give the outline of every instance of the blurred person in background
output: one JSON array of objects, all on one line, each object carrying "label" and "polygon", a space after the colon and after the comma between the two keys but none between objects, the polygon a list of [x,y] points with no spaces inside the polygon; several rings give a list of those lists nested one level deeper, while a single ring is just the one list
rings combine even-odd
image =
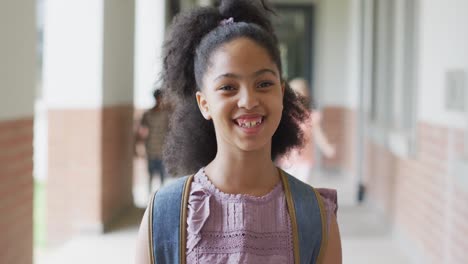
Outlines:
[{"label": "blurred person in background", "polygon": [[310,95],[308,82],[302,78],[295,78],[290,81],[289,84],[294,91],[303,101],[305,106],[311,109],[310,118],[300,125],[305,136],[305,145],[294,149],[289,153],[278,161],[279,166],[286,171],[294,175],[303,181],[307,182],[309,176],[310,176],[315,165],[315,146],[317,146],[319,151],[327,158],[334,158],[336,151],[334,145],[332,145],[326,136],[322,128],[321,123],[322,115],[320,111],[312,109],[314,107]]},{"label": "blurred person in background", "polygon": [[[161,186],[165,181],[167,174],[162,158],[162,154],[163,146],[168,129],[169,117],[168,105],[164,99],[163,92],[161,89],[156,89],[153,94],[155,105],[149,110],[145,111],[137,128],[136,133],[137,142],[136,147],[137,156],[147,158],[147,166],[149,177],[148,182],[150,194],[152,191],[152,181],[156,173],[160,175]],[[144,148],[138,147],[144,144]]]}]

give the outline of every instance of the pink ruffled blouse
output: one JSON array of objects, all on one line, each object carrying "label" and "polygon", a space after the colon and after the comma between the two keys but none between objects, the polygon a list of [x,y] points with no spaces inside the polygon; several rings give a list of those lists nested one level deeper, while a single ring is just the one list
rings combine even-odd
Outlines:
[{"label": "pink ruffled blouse", "polygon": [[[217,189],[210,181],[202,168],[194,177],[188,203],[187,228],[187,244],[186,255],[188,264],[201,263],[294,263],[293,254],[292,229],[282,184],[280,181],[267,195],[259,197],[242,194],[226,194]],[[317,189],[324,198],[326,210],[329,216],[337,210],[336,197],[336,191],[328,189]]]}]

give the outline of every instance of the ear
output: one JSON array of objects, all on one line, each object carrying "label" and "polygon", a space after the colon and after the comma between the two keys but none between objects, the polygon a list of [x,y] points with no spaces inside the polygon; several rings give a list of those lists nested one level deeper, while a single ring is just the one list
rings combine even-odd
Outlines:
[{"label": "ear", "polygon": [[202,114],[206,120],[210,120],[211,118],[211,116],[209,112],[209,108],[208,103],[205,96],[202,92],[198,91],[196,93],[196,98],[198,106]]}]

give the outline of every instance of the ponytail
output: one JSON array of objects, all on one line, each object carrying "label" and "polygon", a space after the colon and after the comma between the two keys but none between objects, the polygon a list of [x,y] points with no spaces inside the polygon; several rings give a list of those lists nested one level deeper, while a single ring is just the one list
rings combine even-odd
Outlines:
[{"label": "ponytail", "polygon": [[172,97],[178,99],[185,99],[194,95],[196,88],[194,69],[194,56],[196,48],[204,36],[216,27],[222,18],[217,9],[213,7],[202,7],[194,10],[188,13],[181,13],[175,17],[170,30],[171,32],[164,46],[162,80],[164,89],[168,90]]},{"label": "ponytail", "polygon": [[274,37],[276,37],[274,33],[273,26],[270,20],[269,15],[275,13],[266,1],[232,0],[225,0],[223,1],[218,1],[217,6],[221,15],[226,18],[233,17],[235,21],[239,21],[256,24],[272,35]]}]

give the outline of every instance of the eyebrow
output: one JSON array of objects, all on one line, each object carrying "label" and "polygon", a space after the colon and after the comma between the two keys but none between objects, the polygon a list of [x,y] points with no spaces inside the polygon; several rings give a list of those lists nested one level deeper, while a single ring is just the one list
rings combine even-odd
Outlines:
[{"label": "eyebrow", "polygon": [[[256,77],[265,73],[270,73],[274,75],[275,76],[277,76],[277,73],[274,71],[270,69],[266,68],[259,70],[253,73],[252,76],[255,77]],[[216,80],[223,78],[231,78],[238,79],[242,78],[242,76],[232,73],[226,73],[220,75],[213,79]]]}]

